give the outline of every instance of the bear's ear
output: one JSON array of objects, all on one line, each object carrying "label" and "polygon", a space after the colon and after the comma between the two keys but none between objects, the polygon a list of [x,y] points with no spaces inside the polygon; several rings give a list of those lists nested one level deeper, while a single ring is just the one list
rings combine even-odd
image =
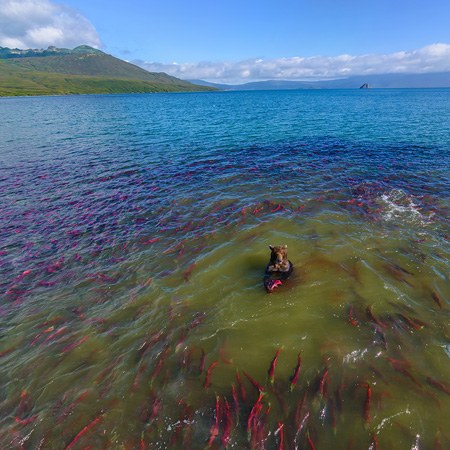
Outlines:
[{"label": "bear's ear", "polygon": [[269,245],[269,249],[272,250],[275,248],[271,245]]}]

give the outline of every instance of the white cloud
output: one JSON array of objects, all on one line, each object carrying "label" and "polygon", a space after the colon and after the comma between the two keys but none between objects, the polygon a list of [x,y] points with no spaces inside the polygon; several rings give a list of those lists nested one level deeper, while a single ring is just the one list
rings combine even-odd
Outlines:
[{"label": "white cloud", "polygon": [[329,57],[322,56],[281,58],[264,60],[260,58],[234,62],[212,62],[169,64],[152,62],[134,61],[134,63],[152,72],[164,72],[182,79],[201,79],[213,82],[224,83],[240,83],[254,81],[274,79],[293,80],[314,80],[333,79],[359,75],[364,75],[388,73],[425,73],[450,71],[450,44],[437,43],[412,51],[404,51],[388,54],[370,54],[353,56],[346,54]]},{"label": "white cloud", "polygon": [[83,44],[99,47],[102,43],[94,27],[87,18],[72,8],[57,4],[49,0],[0,0],[0,46],[12,48],[44,48],[50,46],[64,47],[71,48]]}]

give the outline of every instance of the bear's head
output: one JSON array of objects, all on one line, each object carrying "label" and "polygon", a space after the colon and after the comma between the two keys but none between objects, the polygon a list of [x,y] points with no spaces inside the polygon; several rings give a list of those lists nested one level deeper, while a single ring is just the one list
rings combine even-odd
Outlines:
[{"label": "bear's head", "polygon": [[287,249],[287,245],[277,246],[268,245],[271,251],[270,264],[275,266],[278,267],[282,267],[288,262]]}]

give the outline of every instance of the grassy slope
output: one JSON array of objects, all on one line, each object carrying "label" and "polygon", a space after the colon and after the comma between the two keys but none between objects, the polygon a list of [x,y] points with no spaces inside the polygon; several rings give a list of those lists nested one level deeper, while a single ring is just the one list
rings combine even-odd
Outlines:
[{"label": "grassy slope", "polygon": [[106,54],[77,54],[41,57],[32,57],[8,59],[0,59],[0,96],[41,95],[96,93],[165,92],[180,92],[210,90],[178,79],[162,73],[150,73],[138,67]]}]

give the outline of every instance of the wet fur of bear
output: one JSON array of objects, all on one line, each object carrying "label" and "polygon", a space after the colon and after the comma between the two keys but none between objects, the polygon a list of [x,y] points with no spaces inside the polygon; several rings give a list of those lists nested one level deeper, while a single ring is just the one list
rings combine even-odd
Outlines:
[{"label": "wet fur of bear", "polygon": [[272,292],[273,289],[270,288],[270,280],[276,280],[284,281],[292,274],[293,268],[293,263],[288,259],[287,252],[287,245],[277,246],[268,245],[271,251],[270,260],[266,268],[264,279],[264,286],[268,292]]}]

